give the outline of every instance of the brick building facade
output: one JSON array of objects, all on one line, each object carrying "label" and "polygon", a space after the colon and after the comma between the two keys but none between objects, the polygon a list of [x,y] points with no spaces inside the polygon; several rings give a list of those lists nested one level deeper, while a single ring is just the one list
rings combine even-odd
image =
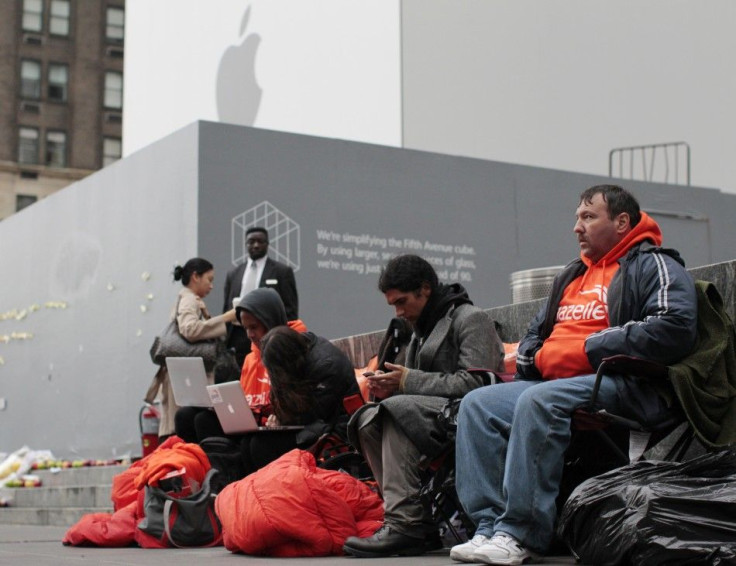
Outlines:
[{"label": "brick building facade", "polygon": [[122,146],[123,79],[125,0],[0,0],[0,220],[119,158]]}]

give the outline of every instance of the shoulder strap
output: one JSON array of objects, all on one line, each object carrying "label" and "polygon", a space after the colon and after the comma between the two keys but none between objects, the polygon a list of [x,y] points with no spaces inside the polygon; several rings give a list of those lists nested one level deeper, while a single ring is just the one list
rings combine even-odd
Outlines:
[{"label": "shoulder strap", "polygon": [[177,303],[176,303],[174,320],[173,321],[177,329],[177,331],[179,331],[178,320],[178,312],[181,299],[181,295],[178,295],[177,299]]},{"label": "shoulder strap", "polygon": [[[164,530],[170,544],[178,548],[192,548],[189,546],[181,545],[174,540],[171,530],[171,521],[172,507],[175,499],[168,496],[164,493],[165,500],[163,512]],[[211,500],[215,498],[211,492],[210,483],[213,476],[219,472],[214,468],[210,468],[203,481],[199,492],[183,499],[194,500],[200,500],[204,498]],[[206,510],[209,521],[212,528],[213,538],[208,544],[197,547],[209,547],[219,545],[221,530],[211,504],[208,504]]]},{"label": "shoulder strap", "polygon": [[[164,529],[168,542],[173,546],[177,548],[192,548],[191,546],[181,545],[174,540],[171,530],[171,511],[173,503],[173,499],[166,499],[164,506],[163,514],[164,524]],[[208,517],[213,530],[213,539],[209,544],[197,546],[199,548],[204,548],[220,545],[220,530],[217,521],[213,515],[212,507],[208,507],[207,510]]]}]

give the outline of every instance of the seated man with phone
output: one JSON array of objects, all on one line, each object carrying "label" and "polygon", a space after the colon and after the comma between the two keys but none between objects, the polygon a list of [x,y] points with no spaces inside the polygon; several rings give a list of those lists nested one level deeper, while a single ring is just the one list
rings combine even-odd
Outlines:
[{"label": "seated man with phone", "polygon": [[391,259],[381,272],[378,285],[388,304],[395,309],[396,315],[412,325],[413,333],[406,355],[405,365],[385,363],[386,370],[367,374],[372,395],[379,402],[367,405],[353,415],[349,425],[350,442],[360,450],[370,466],[384,498],[385,522],[370,538],[349,537],[342,550],[357,557],[380,557],[396,555],[417,555],[442,547],[437,528],[420,500],[419,493],[422,469],[441,454],[448,441],[446,435],[437,418],[448,400],[460,398],[470,391],[485,384],[483,374],[468,371],[475,367],[501,372],[503,366],[503,347],[490,316],[472,303],[465,289],[459,284],[441,285],[433,268],[425,259],[415,255],[402,255]]}]

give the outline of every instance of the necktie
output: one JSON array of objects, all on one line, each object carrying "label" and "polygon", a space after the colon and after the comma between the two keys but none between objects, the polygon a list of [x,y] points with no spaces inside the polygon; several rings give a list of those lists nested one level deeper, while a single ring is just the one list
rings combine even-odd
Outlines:
[{"label": "necktie", "polygon": [[257,288],[258,284],[257,277],[258,269],[256,263],[252,260],[247,268],[246,273],[241,291],[241,297],[243,297],[249,292]]}]

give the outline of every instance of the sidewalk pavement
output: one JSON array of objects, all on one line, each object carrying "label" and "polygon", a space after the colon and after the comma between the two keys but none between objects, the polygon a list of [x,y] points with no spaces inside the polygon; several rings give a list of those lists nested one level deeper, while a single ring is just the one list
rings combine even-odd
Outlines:
[{"label": "sidewalk pavement", "polygon": [[[449,548],[422,556],[363,560],[350,557],[289,558],[283,559],[249,556],[231,553],[222,547],[199,549],[163,549],[68,547],[62,545],[61,540],[67,529],[62,527],[19,525],[0,525],[0,565],[67,566],[83,564],[123,566],[135,565],[140,566],[239,566],[273,566],[286,563],[290,566],[325,566],[326,561],[331,566],[384,566],[388,565],[411,566],[438,566],[459,565],[449,558]],[[569,566],[575,564],[573,557],[547,557],[544,563],[550,566]]]}]

